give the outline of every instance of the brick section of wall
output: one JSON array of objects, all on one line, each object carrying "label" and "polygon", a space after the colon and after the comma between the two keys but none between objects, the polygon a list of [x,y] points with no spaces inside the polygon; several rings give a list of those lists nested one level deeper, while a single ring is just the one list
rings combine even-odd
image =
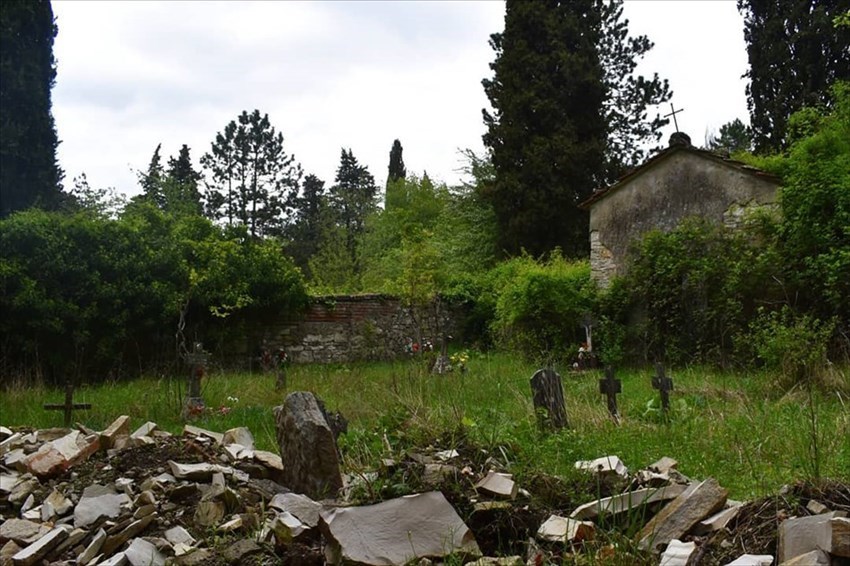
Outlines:
[{"label": "brick section of wall", "polygon": [[[352,295],[314,298],[305,313],[298,320],[284,320],[259,331],[258,343],[265,343],[267,348],[283,348],[294,363],[341,363],[354,361],[395,359],[404,355],[405,345],[416,337],[416,325],[409,309],[404,307],[399,299],[384,295]],[[422,340],[428,339],[438,348],[443,332],[451,335],[457,315],[443,305],[430,307],[417,314],[422,320]],[[438,308],[440,313],[439,322],[436,315]]]}]

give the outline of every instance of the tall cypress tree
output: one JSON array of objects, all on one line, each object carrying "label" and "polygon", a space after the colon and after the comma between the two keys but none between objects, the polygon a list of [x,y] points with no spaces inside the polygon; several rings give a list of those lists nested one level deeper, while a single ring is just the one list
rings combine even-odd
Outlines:
[{"label": "tall cypress tree", "polygon": [[406,177],[406,170],[402,155],[403,149],[400,142],[397,138],[393,143],[390,153],[388,170],[387,185],[393,182]]},{"label": "tall cypress tree", "polygon": [[788,119],[792,113],[806,106],[814,106],[828,100],[830,86],[837,80],[850,80],[850,28],[835,25],[833,20],[850,9],[850,0],[738,0],[738,8],[744,17],[744,31],[750,67],[745,75],[751,80],[746,89],[754,144],[757,152],[770,152],[785,148]]},{"label": "tall cypress tree", "polygon": [[56,160],[57,136],[51,109],[51,90],[55,82],[56,74],[53,46],[57,31],[50,2],[43,0],[6,0],[0,3],[0,127],[0,217],[34,205],[53,207],[60,197],[62,173]]},{"label": "tall cypress tree", "polygon": [[340,162],[335,179],[335,184],[330,190],[330,202],[337,219],[337,223],[345,230],[345,246],[352,260],[356,265],[357,259],[357,240],[359,236],[363,232],[367,215],[374,210],[377,190],[373,177],[366,166],[361,165],[351,151],[343,148],[341,152]]},{"label": "tall cypress tree", "polygon": [[559,246],[569,255],[585,255],[588,249],[587,216],[576,205],[591,193],[605,162],[606,124],[603,108],[605,97],[604,73],[596,47],[600,32],[601,17],[592,0],[507,0],[504,32],[491,35],[490,44],[497,54],[490,66],[495,76],[482,82],[494,112],[483,111],[487,131],[482,139],[491,152],[497,179],[484,193],[493,206],[499,228],[499,246],[510,255],[523,249],[537,256]]}]

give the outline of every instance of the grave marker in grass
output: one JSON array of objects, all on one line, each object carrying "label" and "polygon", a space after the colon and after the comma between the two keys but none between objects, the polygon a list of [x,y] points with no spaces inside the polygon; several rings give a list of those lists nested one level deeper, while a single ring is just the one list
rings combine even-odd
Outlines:
[{"label": "grave marker in grass", "polygon": [[535,411],[538,417],[538,422],[541,428],[557,430],[568,426],[561,376],[552,369],[539,369],[530,380],[533,396],[533,400]]},{"label": "grave marker in grass", "polygon": [[605,394],[607,398],[607,403],[609,412],[615,421],[619,423],[619,417],[616,396],[622,389],[620,379],[615,379],[613,367],[607,366],[605,370],[605,378],[599,380],[599,389],[601,394]]},{"label": "grave marker in grass", "polygon": [[43,407],[46,410],[62,410],[64,413],[64,425],[66,428],[71,426],[72,411],[76,410],[90,410],[92,405],[89,403],[74,403],[73,401],[74,385],[70,382],[65,383],[65,398],[63,403],[44,404]]},{"label": "grave marker in grass", "polygon": [[660,391],[662,406],[662,410],[666,413],[669,409],[669,392],[673,390],[673,380],[665,375],[663,364],[659,363],[656,363],[656,374],[652,379],[652,387]]},{"label": "grave marker in grass", "polygon": [[205,352],[200,342],[196,342],[193,347],[193,351],[186,354],[184,357],[187,363],[190,367],[187,396],[183,409],[183,418],[186,419],[199,414],[204,411],[205,405],[201,393],[201,381],[204,376],[209,357],[209,353]]}]

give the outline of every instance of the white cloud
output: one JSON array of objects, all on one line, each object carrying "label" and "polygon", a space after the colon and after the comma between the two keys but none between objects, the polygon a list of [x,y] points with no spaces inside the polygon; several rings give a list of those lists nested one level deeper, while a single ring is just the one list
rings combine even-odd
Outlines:
[{"label": "white cloud", "polygon": [[[162,142],[164,155],[175,155],[182,143],[188,144],[196,161],[207,150],[216,133],[243,110],[265,111],[305,169],[332,184],[341,147],[350,147],[380,182],[384,180],[392,140],[400,138],[408,170],[451,182],[459,180],[457,148],[483,149],[481,109],[488,104],[480,80],[491,75],[488,35],[503,28],[503,2],[117,2],[53,0],[59,31],[55,51],[60,71],[53,96],[55,117],[61,141],[59,159],[69,178],[85,170],[93,186],[114,186],[130,194],[138,191],[131,168],[145,168],[156,145]],[[634,31],[648,34],[657,44],[641,69],[656,70],[671,81],[676,106],[685,108],[679,126],[701,144],[704,130],[746,114],[741,74],[747,69],[740,20],[733,2],[627,2],[626,11]]]}]

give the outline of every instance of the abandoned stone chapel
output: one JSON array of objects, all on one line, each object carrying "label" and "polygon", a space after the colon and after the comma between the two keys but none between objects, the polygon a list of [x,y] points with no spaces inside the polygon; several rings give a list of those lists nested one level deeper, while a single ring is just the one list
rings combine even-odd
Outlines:
[{"label": "abandoned stone chapel", "polygon": [[740,225],[747,210],[763,206],[775,206],[780,180],[773,175],[711,151],[692,147],[689,136],[678,131],[670,137],[669,146],[656,154],[609,186],[599,190],[578,206],[590,212],[590,257],[592,278],[603,288],[608,287],[613,276],[623,274],[630,245],[644,234],[655,229],[670,231],[687,217],[699,216],[715,223],[733,227]]}]

